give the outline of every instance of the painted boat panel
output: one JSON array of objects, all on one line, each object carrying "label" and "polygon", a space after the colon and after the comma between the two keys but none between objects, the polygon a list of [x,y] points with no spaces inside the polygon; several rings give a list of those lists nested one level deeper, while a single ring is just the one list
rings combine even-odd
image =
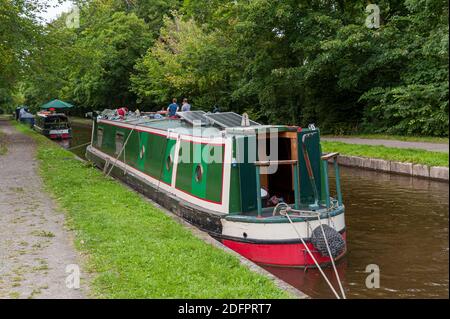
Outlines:
[{"label": "painted boat panel", "polygon": [[[322,153],[320,143],[320,132],[318,129],[312,130],[308,129],[304,129],[297,133],[299,143],[298,148],[299,170],[299,182],[301,190],[300,195],[300,201],[304,203],[313,204],[314,202],[314,197],[313,186],[308,176],[305,158],[305,154],[302,145],[302,139],[305,134],[313,134],[306,138],[305,139],[306,150],[307,150],[310,160],[315,180],[316,186],[319,196],[322,194],[321,162],[320,158]],[[324,198],[319,198],[319,200],[324,200]]]}]

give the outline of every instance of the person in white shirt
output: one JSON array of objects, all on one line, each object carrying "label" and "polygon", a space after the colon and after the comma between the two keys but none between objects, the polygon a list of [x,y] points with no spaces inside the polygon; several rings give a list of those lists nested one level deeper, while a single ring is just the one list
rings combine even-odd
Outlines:
[{"label": "person in white shirt", "polygon": [[191,107],[192,106],[188,103],[188,99],[186,97],[185,99],[184,97],[182,106],[181,111],[183,112],[190,111]]}]

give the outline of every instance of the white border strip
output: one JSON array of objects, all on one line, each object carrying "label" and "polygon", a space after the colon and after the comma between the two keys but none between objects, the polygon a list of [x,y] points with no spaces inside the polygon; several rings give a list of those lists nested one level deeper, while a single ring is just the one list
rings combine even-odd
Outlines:
[{"label": "white border strip", "polygon": [[[222,219],[222,234],[228,236],[245,239],[266,240],[293,240],[298,239],[298,236],[290,223],[249,223],[234,221],[229,221],[225,219]],[[314,229],[320,225],[318,220],[309,221],[295,222],[293,223],[303,238],[309,238]],[[340,232],[345,228],[345,213],[340,214],[329,219],[321,219],[322,224],[328,224]],[[247,237],[242,236],[246,232]]]}]

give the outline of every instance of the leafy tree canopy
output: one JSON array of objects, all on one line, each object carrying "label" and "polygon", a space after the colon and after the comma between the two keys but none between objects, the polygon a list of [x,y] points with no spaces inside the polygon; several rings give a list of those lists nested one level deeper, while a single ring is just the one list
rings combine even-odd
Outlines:
[{"label": "leafy tree canopy", "polygon": [[208,110],[217,105],[222,109],[248,113],[255,119],[264,123],[281,123],[303,125],[313,122],[327,132],[337,133],[366,132],[382,132],[400,134],[448,136],[448,3],[443,0],[381,0],[377,2],[380,12],[380,27],[368,28],[366,22],[371,12],[366,12],[367,1],[327,0],[323,1],[293,0],[274,1],[268,0],[165,0],[79,0],[80,28],[67,28],[65,15],[45,26],[35,17],[39,9],[26,0],[0,0],[0,101],[9,103],[18,98],[36,106],[51,98],[59,97],[87,109],[126,105],[150,110],[159,109],[173,97],[189,97],[194,107]]}]

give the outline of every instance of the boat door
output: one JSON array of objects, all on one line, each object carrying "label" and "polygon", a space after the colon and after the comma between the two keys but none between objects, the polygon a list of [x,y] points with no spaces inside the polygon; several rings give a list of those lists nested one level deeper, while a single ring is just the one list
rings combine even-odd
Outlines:
[{"label": "boat door", "polygon": [[[251,157],[256,157],[256,136],[240,136],[236,138],[236,158],[239,170],[240,191],[241,197],[241,212],[247,212],[257,210],[256,176],[255,163],[256,158]],[[253,155],[249,152],[255,153]],[[251,147],[253,144],[255,147]]]},{"label": "boat door", "polygon": [[[306,129],[302,129],[298,134],[298,153],[300,180],[300,201],[305,204],[314,204],[316,199],[320,202],[321,198],[322,183],[321,164],[320,130],[311,125]],[[309,170],[309,162],[311,170]]]}]

